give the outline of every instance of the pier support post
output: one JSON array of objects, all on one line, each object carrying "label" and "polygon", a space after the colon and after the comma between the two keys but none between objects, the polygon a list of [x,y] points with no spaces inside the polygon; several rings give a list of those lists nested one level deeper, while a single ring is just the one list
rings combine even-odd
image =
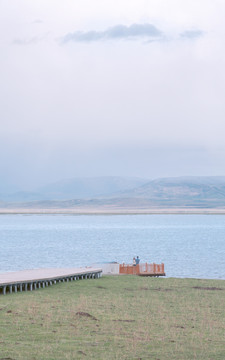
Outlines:
[{"label": "pier support post", "polygon": [[14,285],[14,292],[17,293],[17,285]]},{"label": "pier support post", "polygon": [[30,291],[34,290],[33,289],[33,283],[30,283]]},{"label": "pier support post", "polygon": [[25,283],[25,291],[27,291],[27,283]]},{"label": "pier support post", "polygon": [[3,295],[6,295],[6,286],[4,286],[3,289]]},{"label": "pier support post", "polygon": [[23,286],[24,285],[20,284],[20,292],[22,292],[23,288]]}]

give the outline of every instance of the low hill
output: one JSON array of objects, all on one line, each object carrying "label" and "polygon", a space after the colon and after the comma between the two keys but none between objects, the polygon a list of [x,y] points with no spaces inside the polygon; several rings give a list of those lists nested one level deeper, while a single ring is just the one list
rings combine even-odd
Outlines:
[{"label": "low hill", "polygon": [[127,191],[142,185],[148,181],[147,179],[128,177],[112,177],[101,177],[79,178],[68,179],[49,184],[45,186],[38,188],[31,192],[19,191],[12,193],[4,193],[0,194],[0,200],[8,202],[19,202],[42,201],[59,200],[82,199],[105,197],[107,197],[119,192]]},{"label": "low hill", "polygon": [[225,177],[176,177],[174,178],[162,178],[151,181],[141,186],[134,189],[130,190],[120,194],[121,197],[137,197],[158,200],[206,200],[215,199],[213,200],[225,199]]}]

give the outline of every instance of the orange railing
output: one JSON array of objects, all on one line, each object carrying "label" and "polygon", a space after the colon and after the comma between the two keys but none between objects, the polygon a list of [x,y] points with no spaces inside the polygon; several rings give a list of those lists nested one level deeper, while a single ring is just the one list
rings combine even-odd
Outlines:
[{"label": "orange railing", "polygon": [[159,264],[151,263],[153,264],[145,263],[139,263],[141,264],[135,266],[131,265],[124,264],[120,264],[119,271],[120,274],[139,275],[154,276],[165,276],[164,267],[164,263]]}]

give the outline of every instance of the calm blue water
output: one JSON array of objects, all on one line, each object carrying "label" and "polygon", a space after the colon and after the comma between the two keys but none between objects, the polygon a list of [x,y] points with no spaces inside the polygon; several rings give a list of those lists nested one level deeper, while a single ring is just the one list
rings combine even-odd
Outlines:
[{"label": "calm blue water", "polygon": [[89,216],[53,215],[1,215],[0,220],[0,272],[46,267],[73,267],[90,265],[96,263],[114,261],[131,263],[133,256],[139,255],[141,262],[165,263],[165,270],[168,277],[176,277],[215,278],[225,279],[225,216],[221,215],[121,215],[107,216],[93,215]]}]

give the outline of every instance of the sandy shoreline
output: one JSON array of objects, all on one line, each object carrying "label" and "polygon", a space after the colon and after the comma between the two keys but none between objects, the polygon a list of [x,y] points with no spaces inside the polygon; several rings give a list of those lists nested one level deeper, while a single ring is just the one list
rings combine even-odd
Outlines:
[{"label": "sandy shoreline", "polygon": [[43,214],[64,215],[148,215],[163,214],[161,215],[169,214],[186,215],[184,214],[205,215],[225,215],[225,209],[209,209],[201,208],[203,209],[189,208],[162,208],[140,209],[115,209],[103,208],[99,209],[95,208],[92,209],[88,208],[72,208],[74,209],[58,208],[53,209],[45,208],[39,208],[35,209],[27,208],[16,208],[10,209],[4,208],[0,208],[0,215],[5,215],[10,214],[14,215],[18,214],[33,215],[37,214],[39,215]]}]

